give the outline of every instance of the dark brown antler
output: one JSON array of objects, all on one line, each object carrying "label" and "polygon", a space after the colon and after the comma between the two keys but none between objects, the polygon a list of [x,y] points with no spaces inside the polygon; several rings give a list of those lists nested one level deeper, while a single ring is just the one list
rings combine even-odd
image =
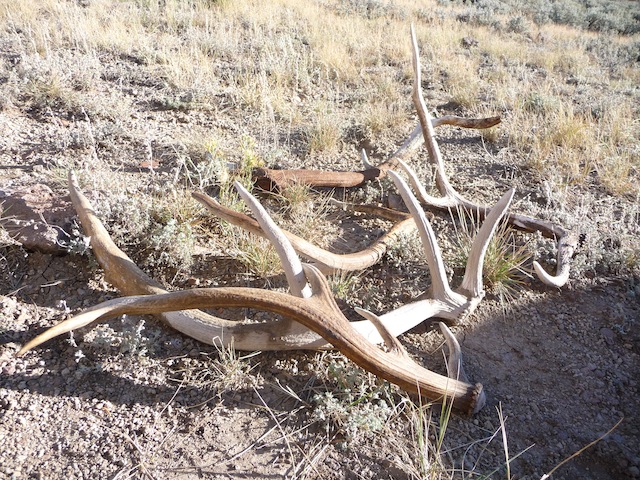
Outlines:
[{"label": "dark brown antler", "polygon": [[[385,162],[377,166],[370,165],[365,156],[363,160],[365,170],[350,172],[309,170],[304,169],[292,170],[279,170],[260,167],[253,170],[253,180],[260,188],[270,191],[281,189],[290,184],[299,183],[315,187],[346,188],[359,186],[369,181],[384,178],[389,170],[397,168],[399,161],[408,157],[424,143],[421,126],[418,125],[399,149]],[[431,119],[432,126],[451,125],[465,128],[484,129],[500,124],[500,117],[495,117],[472,119],[449,115]]]}]

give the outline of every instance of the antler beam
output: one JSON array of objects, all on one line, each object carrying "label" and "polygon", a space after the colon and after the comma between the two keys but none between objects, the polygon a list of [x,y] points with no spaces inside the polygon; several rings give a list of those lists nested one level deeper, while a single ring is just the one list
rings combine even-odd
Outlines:
[{"label": "antler beam", "polygon": [[[300,298],[278,292],[249,288],[225,287],[210,289],[198,289],[144,296],[125,297],[104,302],[71,319],[75,328],[88,325],[94,322],[127,314],[131,315],[154,314],[179,310],[230,307],[254,308],[283,315],[300,323],[319,334],[350,359],[366,370],[391,382],[410,392],[414,392],[433,401],[450,401],[457,410],[469,414],[475,413],[484,405],[484,397],[481,384],[473,385],[440,375],[421,367],[403,354],[382,351],[363,338],[351,325],[339,309],[322,274],[315,267],[307,265],[303,268],[314,293],[310,298]],[[26,346],[20,353],[24,353]]]},{"label": "antler beam", "polygon": [[[260,167],[253,170],[252,174],[254,182],[261,188],[269,191],[281,189],[288,185],[295,183],[300,183],[315,187],[346,188],[359,186],[369,181],[384,178],[389,170],[397,168],[398,161],[408,157],[424,143],[421,127],[419,123],[407,139],[395,153],[387,160],[378,166],[374,166],[365,162],[365,170],[354,172],[308,170],[306,169],[279,170]],[[464,128],[483,129],[492,127],[500,123],[500,117],[476,118],[465,118],[457,116],[449,115],[431,119],[432,126],[450,125]]]},{"label": "antler beam", "polygon": [[[377,166],[370,164],[364,151],[362,155],[365,170],[358,172],[325,172],[309,170],[277,170],[262,168],[254,170],[254,181],[262,188],[269,190],[280,188],[293,182],[305,183],[312,186],[333,187],[351,187],[358,186],[368,181],[384,177],[392,169],[401,169],[406,173],[422,204],[429,207],[445,211],[458,207],[476,213],[482,218],[489,213],[490,208],[469,200],[455,190],[449,181],[445,172],[443,159],[435,137],[435,127],[442,125],[452,125],[468,128],[488,128],[501,122],[499,116],[482,119],[468,119],[452,116],[432,118],[425,103],[421,85],[421,68],[418,45],[413,26],[411,30],[413,55],[414,83],[412,96],[419,119],[418,125],[403,144],[388,160]],[[516,213],[510,213],[506,220],[515,228],[528,232],[539,232],[545,237],[555,239],[557,243],[556,273],[548,274],[539,263],[534,261],[533,266],[537,276],[544,283],[551,286],[561,287],[569,280],[570,262],[578,243],[577,236],[555,223]],[[409,155],[424,144],[428,152],[430,161],[435,169],[435,181],[440,197],[428,194],[415,173],[405,162]],[[363,268],[358,261],[348,263],[344,268],[339,261],[328,260],[334,269],[356,269]],[[328,253],[315,250],[307,254],[294,243],[299,253],[315,260],[322,265],[318,258]],[[242,220],[235,218],[235,224],[240,225]],[[224,215],[222,211],[216,215]]]},{"label": "antler beam", "polygon": [[[74,175],[70,172],[69,181],[72,199],[107,279],[125,292],[140,291],[148,296],[123,298],[106,302],[58,324],[29,342],[20,350],[19,355],[52,338],[75,329],[122,314],[158,313],[171,325],[186,334],[209,343],[222,341],[243,350],[245,339],[271,331],[285,331],[305,339],[301,348],[320,348],[327,341],[365,369],[406,389],[436,400],[446,398],[454,402],[456,408],[468,413],[476,412],[485,403],[481,386],[457,379],[462,373],[460,350],[451,334],[446,336],[450,352],[449,365],[457,365],[454,378],[444,377],[421,367],[411,360],[395,337],[424,320],[434,316],[457,319],[471,312],[483,296],[481,277],[474,272],[481,271],[484,251],[496,225],[510,203],[513,192],[507,193],[488,217],[473,247],[466,276],[477,280],[475,287],[469,287],[473,282],[464,280],[461,292],[455,292],[450,289],[435,236],[418,202],[402,179],[390,172],[414,217],[425,246],[425,256],[434,280],[433,299],[425,298],[379,317],[364,310],[357,310],[367,320],[350,323],[338,308],[320,271],[314,267],[301,265],[291,244],[256,199],[236,183],[237,188],[258,219],[282,260],[293,295],[247,288],[221,288],[169,293],[140,270],[112,241],[84,195],[80,192]],[[194,308],[231,307],[256,308],[283,315],[289,319],[258,324],[239,324],[214,317]],[[373,344],[385,342],[390,352],[382,352]],[[273,336],[267,347],[272,350],[277,343]]]},{"label": "antler beam", "polygon": [[[195,322],[204,330],[207,343],[226,338],[237,348],[242,348],[245,334],[277,330],[295,331],[297,337],[306,336],[305,348],[318,348],[325,340],[363,368],[408,390],[435,401],[451,401],[456,409],[470,414],[480,409],[485,402],[481,386],[458,380],[461,366],[460,349],[452,347],[451,335],[446,336],[452,354],[448,364],[460,365],[455,376],[449,378],[425,369],[411,360],[395,337],[429,316],[449,313],[469,302],[463,295],[448,291],[448,284],[433,289],[436,296],[447,293],[444,297],[417,302],[418,306],[430,306],[417,315],[406,315],[407,309],[400,309],[379,318],[371,312],[357,310],[368,320],[350,323],[339,309],[321,272],[313,266],[300,264],[292,246],[259,203],[237,183],[236,188],[248,203],[284,261],[286,274],[294,295],[247,288],[232,288],[202,289],[169,293],[140,270],[111,240],[103,225],[99,222],[89,202],[79,190],[75,176],[70,173],[69,178],[72,199],[79,213],[83,226],[90,237],[96,257],[104,268],[107,279],[125,292],[139,291],[149,295],[126,297],[105,302],[58,324],[29,342],[20,350],[19,355],[54,337],[89,324],[124,314],[161,314],[165,321],[184,333],[200,340],[202,331],[192,327]],[[222,308],[229,307],[255,308],[283,315],[290,320],[273,321],[262,324],[243,325],[216,318],[196,309],[208,307]],[[432,231],[426,234],[431,244],[427,262],[437,271],[444,271]],[[406,190],[403,194],[413,209],[422,210],[415,199]],[[418,225],[421,232],[430,227],[423,211]],[[391,351],[383,352],[371,342],[385,342]],[[406,184],[392,173],[403,189],[408,190]],[[402,332],[395,332],[399,324]]]},{"label": "antler beam", "polygon": [[[444,169],[444,164],[440,150],[436,140],[433,125],[433,120],[426,106],[421,86],[421,68],[418,45],[413,25],[411,30],[413,53],[414,85],[413,90],[413,100],[416,107],[424,140],[429,156],[430,161],[435,169],[435,180],[437,189],[442,197],[435,197],[428,194],[413,171],[400,159],[397,164],[405,171],[421,202],[425,205],[443,210],[460,207],[477,213],[483,218],[489,211],[489,207],[472,202],[458,193],[449,182]],[[558,225],[528,216],[511,213],[507,218],[509,223],[519,229],[529,232],[541,232],[545,237],[557,239],[557,267],[555,275],[548,274],[538,262],[534,262],[534,268],[539,279],[549,285],[559,287],[565,284],[569,277],[570,261],[577,246],[577,237]]]},{"label": "antler beam", "polygon": [[[302,256],[313,261],[314,265],[325,274],[330,274],[339,271],[353,271],[365,269],[381,260],[388,248],[400,234],[412,231],[416,227],[410,215],[379,207],[369,207],[369,210],[373,211],[380,216],[395,222],[393,227],[369,247],[359,252],[347,254],[335,254],[319,247],[290,232],[283,232],[298,253]],[[216,216],[259,236],[267,238],[267,234],[257,221],[246,215],[223,206],[216,200],[203,193],[193,192],[192,196]]]}]

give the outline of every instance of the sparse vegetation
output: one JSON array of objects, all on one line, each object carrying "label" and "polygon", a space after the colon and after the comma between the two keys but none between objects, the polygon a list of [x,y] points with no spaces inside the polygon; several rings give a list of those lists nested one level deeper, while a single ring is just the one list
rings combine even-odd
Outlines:
[{"label": "sparse vegetation", "polygon": [[[37,2],[0,0],[0,93],[2,185],[44,183],[64,198],[66,170],[73,168],[116,243],[153,276],[171,286],[270,284],[279,289],[280,262],[268,242],[211,218],[190,195],[191,190],[205,191],[230,208],[246,211],[233,188],[234,180],[251,189],[251,172],[254,167],[360,170],[359,150],[364,147],[375,162],[390,155],[415,125],[408,30],[415,23],[423,57],[423,87],[428,104],[440,115],[502,116],[502,123],[486,132],[464,132],[446,127],[438,131],[448,172],[465,195],[489,198],[511,186],[517,187],[515,210],[559,222],[583,235],[574,259],[573,280],[581,283],[603,274],[608,282],[628,282],[628,298],[638,298],[640,267],[640,13],[637,2],[617,0],[476,0],[349,0],[187,1],[41,0]],[[268,450],[270,466],[259,474],[297,478],[326,478],[353,470],[363,478],[417,478],[428,480],[516,475],[516,467],[495,472],[464,456],[488,420],[464,430],[459,450],[445,450],[446,436],[459,434],[427,405],[417,406],[336,356],[328,364],[309,360],[308,370],[283,368],[276,373],[292,382],[299,398],[290,425],[278,434],[290,451],[257,442],[261,454]],[[190,408],[214,397],[217,409],[241,410],[250,403],[223,403],[228,390],[256,387],[276,361],[263,368],[229,349],[207,354],[171,350],[170,341],[149,332],[150,320],[129,319],[120,330],[103,325],[86,335],[84,351],[116,349],[119,360],[150,359],[152,348],[188,356],[179,379],[203,396],[180,400]],[[372,240],[380,225],[348,223],[328,206],[327,198],[380,204],[394,188],[386,180],[351,192],[317,192],[296,184],[274,195],[257,192],[281,226],[324,247],[346,251]],[[336,298],[383,312],[421,292],[428,274],[417,270],[423,250],[416,235],[401,236],[372,274],[336,274],[329,280]],[[68,287],[74,279],[47,274],[47,259],[24,267],[27,255],[4,230],[0,218],[0,272],[6,296],[33,282],[33,291],[24,291],[24,303],[39,305],[31,326],[43,327],[58,318],[32,299],[73,297],[79,307],[85,299],[102,298],[107,286],[92,278],[91,288]],[[504,227],[498,232],[485,261],[485,285],[505,302],[525,302],[519,295],[532,256],[553,264],[553,241],[516,234]],[[48,475],[66,478],[145,474],[117,456],[73,467],[84,452],[57,436],[27,455],[54,450],[71,465]],[[183,443],[195,438],[225,452],[220,464],[242,456],[200,434],[200,419],[215,413],[210,405],[195,413],[186,407],[170,420],[166,438],[155,439],[160,447],[174,435]],[[472,218],[461,219],[457,233],[444,226],[444,215],[434,221],[449,267],[462,268],[476,227]],[[74,368],[88,363],[79,348],[54,388],[66,398],[47,414],[103,393],[99,368],[94,368],[83,395],[66,384]],[[96,432],[130,428],[118,416],[124,410],[138,411],[157,397],[137,387],[110,411]],[[620,332],[624,349],[634,353],[634,324],[614,307],[601,307],[612,319],[597,341],[607,345]],[[52,358],[46,356],[21,370],[13,392],[28,403]],[[341,448],[369,443],[371,458],[352,458],[340,464],[332,441],[338,438]],[[78,228],[69,227],[68,252],[87,254],[87,242]],[[9,347],[24,327],[26,314],[16,310],[5,322],[23,318],[19,327],[0,326]],[[266,399],[282,422],[292,411],[276,394]],[[615,391],[632,389],[631,378],[597,378]],[[553,415],[551,406],[520,416],[519,424]],[[421,175],[430,177],[422,151],[410,159]],[[290,458],[303,458],[307,467],[282,472]],[[1,391],[0,408],[31,413],[26,404],[14,409]],[[161,393],[164,379],[135,381]],[[130,444],[151,434],[135,424]],[[165,463],[182,457],[183,445],[176,445]],[[554,335],[575,335],[560,322]],[[600,372],[600,359],[591,359],[587,367]],[[90,264],[85,256],[72,258],[83,268]],[[15,477],[42,473],[21,471],[17,460]],[[230,269],[222,262],[233,258],[242,264]],[[565,438],[554,437],[559,449],[568,449]],[[104,461],[114,470],[89,470]],[[159,475],[178,476],[168,465]],[[190,468],[201,459],[184,457]],[[633,461],[609,455],[620,465]],[[91,415],[103,415],[93,401]],[[153,453],[160,468],[163,452]]]},{"label": "sparse vegetation", "polygon": [[[497,295],[506,303],[517,294],[517,290],[530,279],[529,267],[531,255],[528,244],[519,238],[504,219],[499,225],[487,249],[483,266],[483,282],[487,289]],[[453,249],[447,253],[455,268],[464,269],[475,237],[482,223],[475,214],[457,210],[453,217],[457,216]]]},{"label": "sparse vegetation", "polygon": [[202,354],[202,361],[196,366],[192,365],[174,372],[182,378],[176,379],[187,387],[199,389],[205,391],[209,401],[215,397],[219,398],[225,393],[253,387],[259,383],[259,379],[253,371],[256,365],[252,365],[248,360],[254,354],[241,355],[232,348],[224,347],[215,347],[218,352],[210,355]]},{"label": "sparse vegetation", "polygon": [[339,435],[339,441],[348,444],[356,439],[359,435],[381,431],[394,413],[390,388],[386,382],[381,382],[360,369],[340,358],[331,358],[326,366],[326,381],[331,383],[331,387],[321,393],[315,394],[312,399],[314,407],[311,416],[312,420],[320,423],[326,431],[327,436]]}]

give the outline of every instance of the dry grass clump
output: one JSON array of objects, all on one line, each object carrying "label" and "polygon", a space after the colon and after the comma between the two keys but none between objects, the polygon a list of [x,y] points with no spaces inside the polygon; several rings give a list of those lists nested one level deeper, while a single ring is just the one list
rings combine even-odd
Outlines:
[{"label": "dry grass clump", "polygon": [[310,155],[319,154],[331,154],[336,153],[339,149],[342,135],[341,130],[337,122],[337,118],[324,108],[322,111],[318,112],[314,122],[309,128],[307,135],[308,139],[308,151]]},{"label": "dry grass clump", "polygon": [[[502,221],[499,225],[488,246],[484,259],[482,277],[487,290],[495,294],[500,298],[506,301],[515,296],[520,288],[530,277],[530,262],[532,257],[528,244],[511,229],[507,221]],[[474,212],[467,212],[463,210],[456,210],[454,222],[455,233],[453,243],[453,248],[445,253],[454,268],[464,269],[475,237],[482,223]]]},{"label": "dry grass clump", "polygon": [[188,388],[195,388],[201,390],[206,396],[211,397],[207,401],[220,398],[224,393],[252,388],[261,382],[255,371],[256,364],[251,364],[248,360],[256,354],[241,355],[231,347],[224,347],[216,346],[217,352],[211,355],[201,354],[199,359],[192,361],[188,359],[184,363],[183,368],[178,368],[173,372],[177,380]]},{"label": "dry grass clump", "polygon": [[277,217],[282,223],[283,227],[302,238],[311,239],[316,245],[325,248],[338,236],[339,228],[335,225],[333,211],[330,204],[331,195],[324,193],[313,192],[307,185],[295,183],[286,187],[276,196],[279,206]]}]

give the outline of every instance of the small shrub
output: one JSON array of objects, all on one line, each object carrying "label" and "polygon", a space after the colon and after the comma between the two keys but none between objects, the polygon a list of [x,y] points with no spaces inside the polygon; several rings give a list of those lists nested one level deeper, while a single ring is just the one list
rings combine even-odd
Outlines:
[{"label": "small shrub", "polygon": [[34,112],[45,113],[49,110],[59,111],[67,115],[79,115],[81,111],[81,106],[79,97],[74,91],[66,87],[61,79],[58,76],[52,75],[48,78],[31,80],[26,88],[26,95]]},{"label": "small shrub", "polygon": [[528,22],[523,16],[519,15],[511,18],[507,23],[506,28],[508,32],[520,34],[524,34],[529,32],[530,28]]},{"label": "small shrub", "polygon": [[278,274],[282,271],[281,263],[276,251],[269,241],[263,238],[241,231],[237,237],[237,242],[231,247],[233,250],[233,256],[242,262],[250,272],[261,278],[264,278]]},{"label": "small shrub", "polygon": [[367,106],[365,111],[364,126],[367,128],[370,138],[373,139],[382,134],[389,131],[395,132],[405,121],[407,116],[403,106],[401,102],[394,102],[384,101],[382,102],[375,102]]},{"label": "small shrub", "polygon": [[337,10],[340,14],[347,15],[357,15],[369,19],[374,19],[384,17],[399,19],[405,19],[407,14],[391,1],[379,0],[339,0]]},{"label": "small shrub", "polygon": [[424,256],[423,249],[419,235],[416,231],[414,231],[407,233],[403,233],[398,236],[395,242],[393,242],[386,252],[386,257],[389,264],[395,268],[401,268],[409,261],[416,261]]},{"label": "small shrub", "polygon": [[539,92],[530,92],[524,99],[523,106],[524,110],[538,114],[543,114],[552,112],[560,105],[553,97]]},{"label": "small shrub", "polygon": [[281,211],[276,215],[282,219],[283,227],[305,239],[311,239],[313,243],[321,247],[326,247],[336,236],[338,229],[334,222],[327,219],[330,213],[330,194],[312,193],[309,186],[298,182],[286,185],[276,197],[280,202]]},{"label": "small shrub", "polygon": [[330,390],[319,393],[313,396],[314,409],[311,415],[311,419],[321,424],[328,434],[332,432],[342,435],[347,444],[368,432],[376,432],[383,429],[394,412],[391,401],[387,383],[381,382],[354,365],[343,359],[332,359],[328,365],[327,370],[328,380],[332,383]]},{"label": "small shrub", "polygon": [[87,255],[90,249],[90,238],[85,236],[84,235],[80,226],[74,222],[69,235],[64,232],[66,236],[57,242],[70,254],[73,255]]}]

